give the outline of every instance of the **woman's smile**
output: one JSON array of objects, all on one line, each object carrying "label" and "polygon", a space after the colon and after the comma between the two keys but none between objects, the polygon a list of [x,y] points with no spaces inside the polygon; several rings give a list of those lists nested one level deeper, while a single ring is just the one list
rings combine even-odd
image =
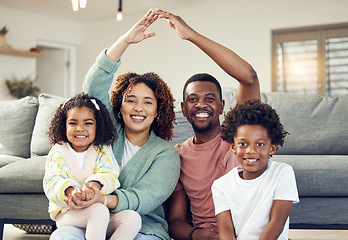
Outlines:
[{"label": "woman's smile", "polygon": [[132,87],[130,91],[126,92],[123,98],[121,109],[123,120],[125,124],[126,135],[130,142],[134,143],[137,139],[132,141],[131,136],[138,139],[140,134],[147,140],[150,134],[151,126],[154,120],[157,115],[157,100],[154,93],[146,84],[141,82]]}]

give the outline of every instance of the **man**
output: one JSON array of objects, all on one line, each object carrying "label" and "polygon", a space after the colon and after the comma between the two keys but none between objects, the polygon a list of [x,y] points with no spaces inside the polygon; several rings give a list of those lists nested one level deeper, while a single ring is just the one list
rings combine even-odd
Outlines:
[{"label": "man", "polygon": [[[237,163],[234,154],[230,151],[229,144],[220,138],[220,124],[219,117],[223,112],[225,103],[222,98],[221,87],[218,81],[208,74],[196,74],[187,81],[183,90],[183,100],[181,104],[182,112],[192,126],[195,135],[182,144],[176,146],[180,154],[181,160],[181,171],[179,183],[168,201],[168,217],[169,231],[172,238],[177,239],[218,239],[217,224],[211,191],[211,186],[214,180],[230,171]],[[241,103],[248,99],[260,99],[259,81],[256,73],[252,67],[235,53],[229,49],[199,34],[185,23],[179,16],[159,10],[154,11],[159,17],[168,19],[169,25],[176,30],[179,37],[196,45],[221,67],[226,73],[239,81],[239,88],[237,94],[237,102]],[[188,200],[192,216],[192,225],[186,221],[188,205]]]}]

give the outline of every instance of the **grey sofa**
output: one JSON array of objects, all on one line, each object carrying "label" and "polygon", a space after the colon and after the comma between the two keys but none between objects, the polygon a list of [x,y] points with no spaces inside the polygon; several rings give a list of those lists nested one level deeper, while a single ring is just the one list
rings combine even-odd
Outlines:
[{"label": "grey sofa", "polygon": [[[280,147],[272,159],[290,164],[294,168],[300,199],[300,203],[294,205],[290,215],[290,227],[300,229],[311,228],[334,229],[348,229],[348,95],[334,98],[317,96],[274,92],[261,94],[262,101],[271,105],[278,113],[286,131],[290,133],[285,139],[284,147]],[[191,126],[179,112],[176,116],[178,124],[174,130],[175,135],[174,142],[181,143],[193,135]],[[222,95],[226,102],[225,112],[236,105],[236,93],[233,89],[228,90]]]},{"label": "grey sofa", "polygon": [[[271,105],[276,109],[286,130],[291,133],[286,138],[284,147],[279,149],[273,157],[274,160],[286,162],[294,167],[301,202],[293,207],[290,217],[291,228],[325,228],[348,229],[348,106],[348,95],[336,98],[282,93],[262,93],[262,100]],[[0,101],[0,165],[0,239],[2,239],[4,223],[45,224],[54,225],[54,222],[50,220],[48,212],[48,202],[43,192],[42,183],[46,156],[51,147],[46,134],[48,124],[55,110],[65,99],[47,94],[41,94],[38,98],[28,97],[19,100],[5,101]],[[174,130],[173,144],[182,142],[193,135],[191,127],[177,107],[177,124]],[[226,101],[226,111],[236,103],[234,90],[228,90],[223,94]]]},{"label": "grey sofa", "polygon": [[55,110],[64,99],[59,97],[46,94],[41,94],[38,98],[30,97],[26,97],[19,100],[5,101],[0,101],[0,122],[1,126],[0,133],[0,239],[2,239],[4,223],[23,224],[43,224],[55,226],[55,224],[50,218],[48,212],[48,201],[43,192],[42,181],[44,174],[46,156],[51,147],[46,134],[49,122]]}]

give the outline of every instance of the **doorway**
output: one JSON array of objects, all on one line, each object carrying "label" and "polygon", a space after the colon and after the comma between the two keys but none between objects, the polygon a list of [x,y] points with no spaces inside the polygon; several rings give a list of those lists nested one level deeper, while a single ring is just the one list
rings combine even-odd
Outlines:
[{"label": "doorway", "polygon": [[36,45],[41,48],[46,55],[46,57],[42,58],[37,58],[36,63],[36,70],[37,76],[36,83],[42,93],[46,93],[66,98],[73,96],[75,94],[76,70],[76,65],[75,61],[76,57],[76,52],[75,47],[71,45],[61,44],[51,42],[47,41],[39,40]]}]

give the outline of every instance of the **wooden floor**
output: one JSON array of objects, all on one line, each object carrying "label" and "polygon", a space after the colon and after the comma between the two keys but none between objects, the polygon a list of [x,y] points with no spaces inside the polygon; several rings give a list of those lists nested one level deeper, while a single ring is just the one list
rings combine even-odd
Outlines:
[{"label": "wooden floor", "polygon": [[292,240],[342,240],[348,240],[348,230],[308,230],[290,229],[289,238]]},{"label": "wooden floor", "polygon": [[[348,230],[294,230],[290,230],[289,238],[292,240],[348,240]],[[49,235],[27,234],[21,230],[16,228],[9,224],[5,224],[4,231],[4,235],[3,240],[49,240]]]}]

